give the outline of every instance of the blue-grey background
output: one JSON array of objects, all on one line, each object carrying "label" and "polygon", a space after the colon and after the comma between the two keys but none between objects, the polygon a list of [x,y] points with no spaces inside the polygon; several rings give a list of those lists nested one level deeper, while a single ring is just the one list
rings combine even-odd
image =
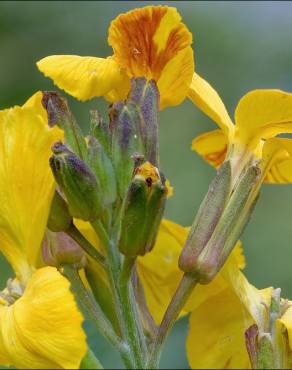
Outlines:
[{"label": "blue-grey background", "polygon": [[[239,98],[248,91],[255,88],[278,88],[292,91],[292,2],[200,2],[182,1],[178,2],[160,2],[177,7],[187,25],[193,34],[196,65],[196,70],[217,89],[232,116]],[[107,29],[110,22],[115,16],[130,9],[159,2],[126,1],[63,1],[57,2],[41,1],[2,1],[0,5],[0,109],[22,103],[37,90],[56,89],[51,82],[38,72],[34,62],[45,56],[55,54],[74,54],[94,56],[106,56],[112,54],[107,42]],[[160,115],[160,138],[162,167],[175,189],[175,196],[169,200],[166,213],[167,217],[184,225],[190,224],[201,200],[214,173],[212,169],[190,150],[192,138],[202,132],[215,128],[214,124],[194,107],[188,100],[180,106],[166,109]],[[270,285],[282,287],[284,296],[292,297],[292,185],[282,186],[267,185],[262,188],[262,193],[254,215],[242,238],[247,262],[246,273],[251,282],[259,287]],[[184,353],[184,339],[187,329],[186,320],[178,323],[167,345],[161,364],[166,368],[183,368],[188,367]],[[92,344],[101,361],[108,367],[120,367],[120,362],[104,341],[93,336],[93,329],[89,328]],[[88,110],[97,106],[105,114],[107,105],[100,99],[84,104],[69,98],[72,109],[84,129],[88,126]],[[0,260],[0,289],[11,274],[5,262]]]}]

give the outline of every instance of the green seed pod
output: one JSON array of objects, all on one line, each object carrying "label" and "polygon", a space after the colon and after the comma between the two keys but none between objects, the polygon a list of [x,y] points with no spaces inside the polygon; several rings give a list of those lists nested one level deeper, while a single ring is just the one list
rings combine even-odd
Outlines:
[{"label": "green seed pod", "polygon": [[68,206],[64,199],[63,198],[60,194],[58,190],[56,190],[52,201],[51,206],[50,212],[47,224],[47,226],[51,231],[58,232],[65,231],[69,228],[73,221],[72,217],[69,211]]},{"label": "green seed pod", "polygon": [[143,255],[148,252],[153,248],[164,209],[167,194],[167,190],[157,168],[151,165],[150,162],[145,162],[144,164],[136,168],[134,175],[127,192],[123,206],[121,222],[121,230],[119,242],[119,248],[120,252],[128,256],[135,257],[139,255]]},{"label": "green seed pod", "polygon": [[50,159],[50,164],[55,178],[60,188],[64,194],[67,200],[70,214],[74,217],[89,221],[93,221],[97,219],[101,212],[100,188],[95,175],[87,165],[64,145],[59,142],[54,145],[52,149],[54,154]]}]

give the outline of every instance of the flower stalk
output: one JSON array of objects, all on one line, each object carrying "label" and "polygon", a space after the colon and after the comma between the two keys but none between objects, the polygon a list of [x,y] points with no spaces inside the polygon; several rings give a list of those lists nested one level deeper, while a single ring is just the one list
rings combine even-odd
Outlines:
[{"label": "flower stalk", "polygon": [[160,358],[164,343],[168,335],[176,321],[180,313],[194,289],[197,283],[197,279],[192,275],[188,273],[185,273],[179,284],[179,285],[170,303],[167,308],[152,345],[152,351],[151,351],[147,366],[148,369],[159,369],[159,364]]}]

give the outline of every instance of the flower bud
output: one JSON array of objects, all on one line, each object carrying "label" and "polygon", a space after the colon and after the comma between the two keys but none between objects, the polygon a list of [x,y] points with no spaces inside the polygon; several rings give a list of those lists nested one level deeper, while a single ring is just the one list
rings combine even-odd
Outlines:
[{"label": "flower bud", "polygon": [[123,198],[130,183],[134,167],[134,162],[133,158],[137,153],[144,154],[144,149],[140,132],[137,123],[139,119],[136,109],[132,107],[129,107],[125,104],[120,102],[113,105],[110,112],[111,121],[112,143],[112,157],[116,175],[117,176],[118,190],[121,198]]},{"label": "flower bud", "polygon": [[86,260],[85,254],[78,244],[69,236],[66,233],[62,232],[55,233],[47,230],[42,245],[42,249],[43,259],[46,264],[50,266],[59,267],[65,264],[74,264],[77,268],[82,268],[85,266]]},{"label": "flower bud", "polygon": [[100,143],[95,137],[89,136],[88,145],[88,162],[92,170],[95,174],[97,178],[100,185],[101,196],[103,207],[105,207],[111,204],[116,200],[117,194],[116,178],[112,163],[110,159],[106,153],[103,146]]},{"label": "flower bud", "polygon": [[[139,155],[143,155],[145,160],[151,162],[154,166],[158,166],[158,125],[159,93],[155,81],[148,81],[142,77],[140,78],[132,78],[131,83],[131,89],[127,100],[124,102],[115,103],[110,110],[110,126],[112,138],[112,154],[113,162],[117,175],[119,191],[122,198],[123,198],[131,180],[134,167],[133,157]],[[101,125],[99,131],[99,136],[101,136]]]},{"label": "flower bud", "polygon": [[121,222],[121,232],[119,242],[119,248],[120,252],[128,256],[136,257],[138,255],[143,255],[148,252],[153,248],[156,238],[160,222],[163,214],[167,193],[167,189],[165,185],[165,180],[161,176],[157,168],[151,165],[150,162],[145,162],[144,164],[136,168],[134,172],[134,176],[129,186],[123,206]]},{"label": "flower bud", "polygon": [[[226,193],[224,192],[225,176],[230,180],[230,176],[226,176],[226,170],[222,169],[217,178],[219,180],[217,190],[212,194],[212,184],[207,195],[213,198],[214,203],[205,199],[199,213],[199,217],[198,226],[193,228],[193,233],[191,232],[187,242],[179,260],[179,265],[182,270],[194,274],[197,278],[198,282],[202,284],[208,284],[215,276],[219,271],[232,251],[250,217],[257,199],[258,190],[256,185],[260,175],[259,168],[251,165],[241,177],[230,195],[226,197],[230,192],[230,184]],[[204,220],[203,214],[207,215],[210,211],[211,218],[206,223],[206,227],[200,225]],[[201,235],[199,230],[206,230]],[[214,222],[211,221],[214,216]],[[217,182],[215,177],[215,183]]]},{"label": "flower bud", "polygon": [[58,190],[56,190],[51,204],[50,212],[47,224],[47,226],[50,230],[55,232],[66,231],[71,225],[73,221],[72,217],[70,214],[67,204],[63,198],[60,194]]},{"label": "flower bud", "polygon": [[231,171],[230,162],[228,161],[223,164],[210,185],[207,193],[200,207],[192,226],[184,248],[179,259],[179,267],[186,272],[192,272],[197,259],[210,238],[218,222],[230,193],[231,177]]},{"label": "flower bud", "polygon": [[132,78],[131,83],[131,90],[127,102],[128,106],[133,104],[139,112],[139,119],[138,123],[140,127],[145,148],[145,159],[155,166],[159,166],[158,130],[158,123],[159,101],[159,92],[155,81],[153,80],[147,81],[144,77]]},{"label": "flower bud", "polygon": [[52,149],[54,153],[50,159],[50,164],[55,178],[60,188],[64,194],[67,200],[70,213],[73,217],[79,218],[88,221],[93,221],[97,219],[101,212],[101,203],[99,186],[95,175],[87,165],[64,145],[59,142],[54,145]]},{"label": "flower bud", "polygon": [[75,120],[75,119],[70,110],[66,99],[56,92],[52,92],[44,91],[43,96],[42,103],[47,112],[48,116],[48,122],[50,127],[56,125],[63,129],[65,134],[65,142],[74,153],[84,160],[86,159],[87,148],[85,140],[79,127]]}]

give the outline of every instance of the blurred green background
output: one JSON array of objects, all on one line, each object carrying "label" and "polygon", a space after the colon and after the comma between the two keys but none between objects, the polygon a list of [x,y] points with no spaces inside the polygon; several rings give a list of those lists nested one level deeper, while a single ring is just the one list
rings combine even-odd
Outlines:
[{"label": "blurred green background", "polygon": [[[177,7],[187,25],[193,34],[196,65],[196,70],[217,89],[232,116],[239,98],[248,91],[255,88],[278,88],[292,91],[292,2],[200,2],[182,1],[178,2],[158,2]],[[36,2],[32,1],[10,2],[2,1],[0,7],[0,109],[22,103],[38,89],[49,90],[56,89],[51,82],[38,72],[34,62],[45,56],[55,54],[74,54],[94,56],[106,56],[112,54],[107,42],[107,29],[111,20],[120,13],[136,7],[159,3],[136,1],[84,1]],[[215,171],[190,150],[192,138],[202,132],[215,128],[214,124],[187,100],[180,106],[169,108],[160,113],[160,138],[162,167],[175,189],[175,196],[169,200],[166,213],[167,217],[184,225],[190,224]],[[266,186],[262,188],[262,193],[254,215],[242,238],[247,262],[246,273],[251,282],[261,288],[270,285],[283,288],[283,295],[292,298],[292,186]],[[184,368],[188,367],[184,352],[184,337],[187,331],[187,321],[182,319],[177,325],[168,342],[162,361],[162,368]],[[105,116],[106,104],[100,99],[83,104],[69,97],[71,108],[85,131],[88,126],[88,110],[97,107]],[[120,364],[118,356],[113,355],[107,344],[100,338],[94,337],[92,328],[88,325],[90,340],[102,362],[108,367],[117,368]],[[0,262],[0,289],[11,273],[2,258]]]}]

